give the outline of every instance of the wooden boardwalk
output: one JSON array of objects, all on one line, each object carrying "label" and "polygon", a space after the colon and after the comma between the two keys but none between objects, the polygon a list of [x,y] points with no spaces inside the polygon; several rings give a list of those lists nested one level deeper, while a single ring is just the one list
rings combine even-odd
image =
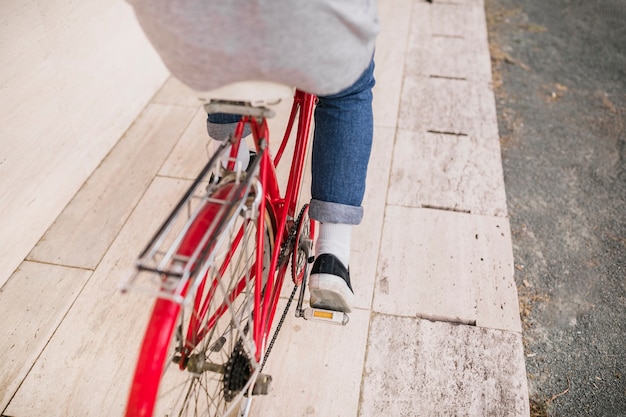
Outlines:
[{"label": "wooden boardwalk", "polygon": [[[365,203],[365,219],[353,234],[352,271],[357,307],[345,329],[289,317],[265,371],[274,377],[273,391],[253,404],[259,415],[279,417],[308,416],[529,416],[528,400],[516,287],[513,278],[513,255],[503,179],[483,1],[463,0],[430,3],[414,0],[380,0],[382,29],[376,51],[375,135]],[[134,122],[0,291],[0,351],[5,359],[0,367],[0,412],[7,417],[121,416],[137,351],[153,300],[137,294],[121,295],[117,283],[132,270],[134,258],[206,160],[207,138],[202,103],[170,78]],[[275,124],[282,123],[286,102]]]}]

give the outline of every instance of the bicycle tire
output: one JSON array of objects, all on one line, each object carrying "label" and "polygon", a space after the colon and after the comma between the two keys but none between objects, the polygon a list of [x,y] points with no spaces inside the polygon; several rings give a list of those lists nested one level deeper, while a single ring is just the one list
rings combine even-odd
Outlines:
[{"label": "bicycle tire", "polygon": [[[169,299],[160,298],[156,300],[142,344],[126,410],[126,417],[149,416],[214,416],[235,415],[244,394],[250,394],[261,365],[254,357],[255,346],[252,337],[254,293],[255,280],[251,278],[255,266],[251,255],[256,251],[256,217],[237,209],[229,214],[227,224],[215,240],[210,250],[213,254],[202,269],[206,271],[195,295],[189,315],[181,304]],[[201,214],[190,227],[181,246],[179,255],[188,256],[188,252],[197,247],[204,230],[213,221],[218,211],[215,203],[208,201]],[[266,206],[264,227],[265,241],[263,253],[264,284],[269,276],[268,269],[274,241],[274,224],[270,206]],[[208,333],[202,335],[202,340],[194,340],[193,316],[202,328],[211,328]],[[251,197],[241,196],[243,210],[252,210]],[[217,193],[235,185],[226,183],[220,186]],[[181,350],[185,351],[184,360],[181,360]],[[192,340],[192,346],[188,346],[188,340]]]}]

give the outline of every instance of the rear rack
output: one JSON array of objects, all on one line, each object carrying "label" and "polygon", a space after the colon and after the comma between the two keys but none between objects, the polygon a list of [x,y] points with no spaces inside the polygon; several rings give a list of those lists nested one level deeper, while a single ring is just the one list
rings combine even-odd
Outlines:
[{"label": "rear rack", "polygon": [[[207,248],[215,248],[222,231],[240,214],[252,218],[258,211],[258,206],[263,194],[261,185],[257,178],[261,158],[256,158],[246,170],[239,165],[234,172],[229,172],[218,182],[211,175],[221,164],[222,157],[231,142],[225,141],[213,155],[173,210],[140,254],[135,264],[135,271],[120,284],[120,291],[125,292],[139,292],[185,304],[195,292],[200,280],[193,279],[206,271],[214,261],[215,251]],[[181,256],[178,252],[183,239],[208,202],[220,205],[219,210],[211,223],[203,234],[199,244],[190,256]],[[233,185],[225,197],[215,198],[215,192],[226,184]],[[246,196],[253,196],[252,205]]]}]

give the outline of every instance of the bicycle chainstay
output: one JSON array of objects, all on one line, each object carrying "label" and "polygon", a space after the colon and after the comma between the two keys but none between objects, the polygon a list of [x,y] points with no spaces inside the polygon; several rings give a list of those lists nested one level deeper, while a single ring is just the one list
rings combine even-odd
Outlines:
[{"label": "bicycle chainstay", "polygon": [[[304,205],[292,227],[279,256],[279,260],[284,256],[288,256],[294,251],[296,242],[295,243],[296,236],[303,220],[304,214],[308,205]],[[279,332],[283,324],[291,304],[299,287],[295,285],[289,298],[286,306],[280,318],[275,331],[265,353],[261,366],[261,371],[262,371],[266,363],[272,348],[277,338]],[[306,277],[302,284],[306,283]]]}]

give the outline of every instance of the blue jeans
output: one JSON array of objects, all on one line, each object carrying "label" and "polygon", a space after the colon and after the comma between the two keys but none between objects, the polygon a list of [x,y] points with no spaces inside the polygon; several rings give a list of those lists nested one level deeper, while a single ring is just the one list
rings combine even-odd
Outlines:
[{"label": "blue jeans", "polygon": [[[312,156],[312,185],[311,190],[312,198],[309,211],[310,217],[321,222],[359,225],[363,216],[362,202],[364,197],[367,169],[372,146],[373,132],[372,89],[375,83],[374,76],[374,61],[369,66],[354,84],[341,92],[330,96],[320,97],[314,114],[315,122]],[[239,116],[220,114],[210,114],[207,121],[207,129],[212,138],[220,140],[225,138],[233,132]]]}]

